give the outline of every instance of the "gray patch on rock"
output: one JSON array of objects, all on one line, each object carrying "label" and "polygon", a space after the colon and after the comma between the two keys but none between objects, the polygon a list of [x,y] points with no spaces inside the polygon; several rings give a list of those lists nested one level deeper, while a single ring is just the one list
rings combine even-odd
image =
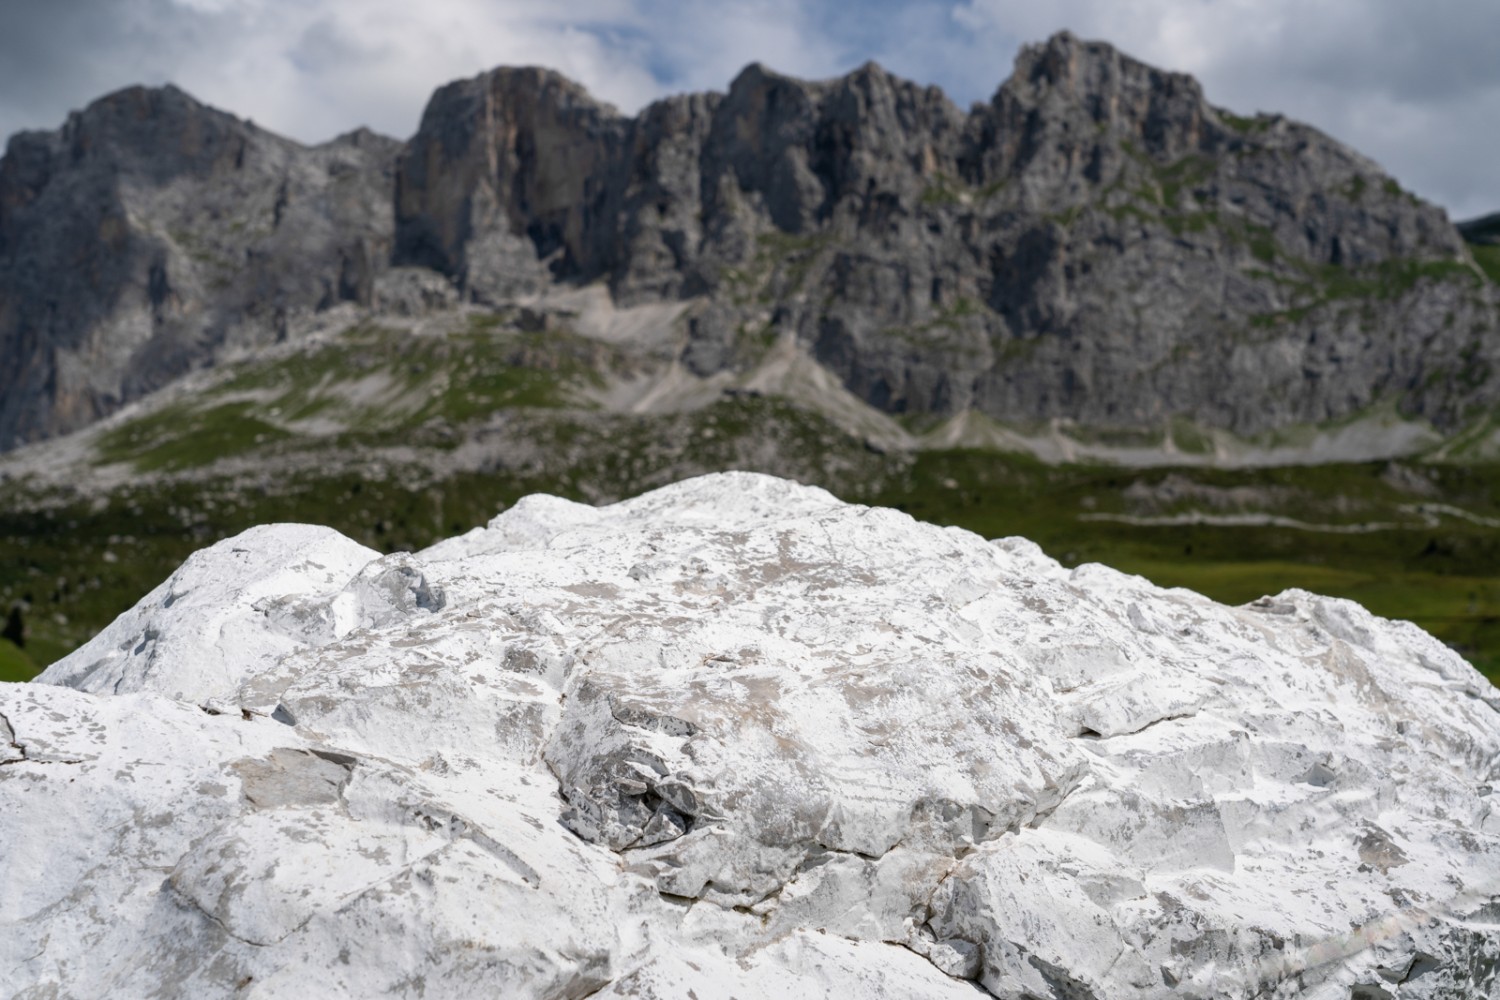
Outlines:
[{"label": "gray patch on rock", "polygon": [[337,803],[351,775],[355,759],[346,755],[277,748],[265,759],[248,758],[233,762],[229,767],[240,777],[243,798],[258,809]]}]

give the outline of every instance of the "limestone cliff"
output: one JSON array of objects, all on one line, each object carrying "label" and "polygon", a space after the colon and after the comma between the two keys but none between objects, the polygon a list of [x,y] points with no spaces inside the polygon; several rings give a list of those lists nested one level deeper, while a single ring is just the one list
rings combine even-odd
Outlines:
[{"label": "limestone cliff", "polygon": [[970,411],[1021,427],[1061,418],[1100,429],[1159,429],[1175,422],[1251,435],[1293,424],[1328,423],[1385,405],[1449,431],[1490,410],[1497,400],[1497,294],[1442,211],[1406,193],[1372,163],[1315,130],[1277,116],[1240,117],[1208,104],[1197,83],[1064,33],[1024,50],[992,100],[962,112],[939,91],[898,79],[871,63],[838,80],[807,83],[751,65],[722,93],[669,97],[628,118],[554,72],[504,68],[440,88],[405,146],[361,132],[309,150],[195,103],[176,90],[129,90],[97,102],[58,132],[17,135],[0,165],[0,387],[0,449],[75,428],[232,347],[297,334],[300,321],[337,302],[420,310],[454,293],[495,305],[564,285],[604,282],[618,304],[686,302],[665,339],[692,374],[751,370],[775,342],[794,343],[863,401],[890,413],[942,417]]},{"label": "limestone cliff", "polygon": [[668,99],[626,119],[553,73],[503,69],[439,90],[398,166],[396,259],[440,268],[477,298],[501,297],[551,281],[608,281],[617,300],[693,297],[684,360],[700,374],[753,363],[765,342],[789,332],[861,397],[886,411],[949,414],[969,408],[1013,424],[1065,417],[1096,426],[1146,427],[1178,416],[1243,433],[1344,417],[1384,399],[1399,399],[1409,413],[1453,425],[1471,404],[1491,404],[1497,300],[1442,211],[1407,194],[1370,162],[1313,129],[1272,115],[1243,119],[1208,104],[1195,80],[1149,67],[1110,48],[1062,34],[1020,53],[1014,72],[989,103],[961,113],[941,92],[898,79],[870,64],[839,80],[809,84],[751,65],[726,93]]},{"label": "limestone cliff", "polygon": [[77,429],[233,348],[282,338],[299,317],[339,301],[368,299],[373,278],[389,258],[392,226],[388,195],[397,142],[358,130],[316,148],[304,147],[198,103],[176,88],[130,88],[98,100],[55,132],[25,132],[12,137],[0,165],[0,408],[0,448]]}]

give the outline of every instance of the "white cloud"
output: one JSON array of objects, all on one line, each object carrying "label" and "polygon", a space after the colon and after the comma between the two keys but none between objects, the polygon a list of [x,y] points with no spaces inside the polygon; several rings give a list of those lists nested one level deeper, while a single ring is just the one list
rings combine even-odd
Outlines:
[{"label": "white cloud", "polygon": [[558,5],[533,2],[487,3],[482,0],[427,0],[422,4],[391,0],[366,0],[356,6],[334,0],[174,0],[197,9],[211,3],[214,10],[184,10],[183,17],[211,22],[202,26],[213,43],[179,51],[172,78],[196,96],[305,141],[323,140],[362,123],[402,138],[415,130],[423,104],[436,86],[503,64],[539,64],[557,69],[610,99],[633,105],[655,96],[661,89],[634,47],[576,26],[581,23],[628,27],[638,20],[634,7],[619,0],[585,0],[567,6],[565,17]]},{"label": "white cloud", "polygon": [[1500,5],[1478,2],[1411,3],[1400,0],[1070,0],[1043,5],[1020,0],[966,0],[953,8],[956,21],[977,35],[995,40],[1040,39],[1064,27],[1083,37],[1102,39],[1147,62],[1198,76],[1211,102],[1240,111],[1273,110],[1309,122],[1378,161],[1405,185],[1445,205],[1457,219],[1500,208],[1500,195],[1487,167],[1500,152],[1496,112],[1500,110],[1500,67],[1489,48],[1500,33]]},{"label": "white cloud", "polygon": [[169,77],[201,99],[305,141],[319,141],[362,123],[401,138],[414,132],[427,97],[438,85],[501,65],[541,65],[556,69],[629,113],[670,91],[722,89],[743,65],[760,59],[787,73],[818,76],[837,66],[834,46],[812,29],[798,0],[733,0],[720,4],[665,4],[642,0],[582,0],[565,6],[538,0],[425,0],[365,0],[357,6],[338,0],[171,0],[194,34],[194,44],[179,46]]},{"label": "white cloud", "polygon": [[752,62],[760,62],[779,72],[816,79],[840,71],[840,52],[835,40],[820,33],[810,15],[811,5],[792,0],[729,0],[720,4],[697,3],[655,4],[650,12],[654,21],[670,23],[670,30],[659,30],[652,42],[675,90],[723,90],[740,69]]},{"label": "white cloud", "polygon": [[0,38],[0,134],[21,127],[56,127],[67,111],[122,85],[173,81],[205,101],[304,141],[320,141],[362,124],[401,138],[414,132],[427,97],[441,84],[504,64],[538,64],[558,69],[629,113],[669,92],[723,88],[745,64],[757,60],[783,72],[817,78],[844,72],[870,57],[908,78],[941,84],[961,102],[987,98],[1008,74],[1017,48],[1066,27],[1083,37],[1107,40],[1140,59],[1199,76],[1211,101],[1238,111],[1276,110],[1315,124],[1385,165],[1407,186],[1465,216],[1500,208],[1500,190],[1490,165],[1500,158],[1500,63],[1489,50],[1500,33],[1500,4],[1487,0],[1055,0],[868,0],[856,5],[814,0],[440,0],[7,0],[6,32]]}]

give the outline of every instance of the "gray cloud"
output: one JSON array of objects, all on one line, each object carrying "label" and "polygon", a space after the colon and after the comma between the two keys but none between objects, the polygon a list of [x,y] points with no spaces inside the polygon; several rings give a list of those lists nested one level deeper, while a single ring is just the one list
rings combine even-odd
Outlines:
[{"label": "gray cloud", "polygon": [[627,111],[673,90],[723,89],[742,65],[755,60],[798,76],[831,77],[872,57],[899,74],[943,86],[960,104],[987,98],[1008,73],[1017,47],[1063,28],[1108,41],[1145,60],[1198,75],[1213,102],[1239,111],[1276,110],[1310,122],[1376,159],[1409,187],[1464,217],[1500,208],[1500,186],[1489,167],[1500,155],[1500,63],[1489,50],[1500,33],[1500,7],[1487,0],[1150,0],[881,0],[857,4],[810,0],[580,0],[564,5],[542,0],[120,0],[10,0],[0,25],[0,133],[59,124],[68,112],[121,85],[174,81],[201,99],[304,141],[320,141],[361,124],[398,136],[410,135],[433,88],[500,64],[542,64],[561,70]]},{"label": "gray cloud", "polygon": [[0,127],[6,134],[24,127],[52,127],[69,107],[80,103],[75,95],[103,93],[135,75],[130,51],[140,46],[126,6],[96,2],[60,4],[39,0],[16,0],[5,8],[0,36]]}]

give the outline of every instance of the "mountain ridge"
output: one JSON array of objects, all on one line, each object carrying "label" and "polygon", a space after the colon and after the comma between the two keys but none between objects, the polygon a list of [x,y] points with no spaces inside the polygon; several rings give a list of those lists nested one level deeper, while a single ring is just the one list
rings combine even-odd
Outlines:
[{"label": "mountain ridge", "polygon": [[[305,147],[205,105],[173,86],[124,89],[93,103],[55,132],[23,132],[11,138],[0,168],[0,349],[12,363],[0,366],[0,447],[84,426],[236,345],[264,343],[286,335],[290,315],[369,284],[368,263],[384,254],[380,197],[361,178],[392,142],[358,129],[317,147]],[[336,190],[346,177],[354,178],[354,190]]]},{"label": "mountain ridge", "polygon": [[[506,67],[440,87],[406,144],[359,130],[314,148],[297,145],[168,90],[125,90],[93,104],[57,132],[14,136],[0,170],[0,330],[0,355],[17,360],[0,392],[0,448],[76,429],[226,352],[304,335],[343,302],[380,314],[418,314],[460,300],[496,309],[567,286],[603,281],[618,304],[686,302],[665,333],[673,360],[699,377],[750,371],[776,340],[791,339],[861,401],[899,418],[947,420],[968,413],[1023,429],[1062,419],[1108,429],[1159,428],[1180,419],[1242,435],[1344,419],[1385,404],[1451,434],[1494,404],[1496,295],[1442,211],[1408,195],[1366,159],[1310,128],[1276,116],[1241,118],[1207,103],[1197,82],[1065,33],[1024,49],[991,100],[961,111],[940,90],[898,79],[872,63],[834,80],[803,82],[752,64],[724,92],[673,96],[626,117],[552,70]],[[105,163],[99,125],[128,125],[154,99],[165,136],[141,162]],[[49,284],[77,255],[100,245],[112,249],[95,282]],[[92,184],[93,199],[52,204],[46,191]],[[202,141],[236,152],[201,172]]]}]

